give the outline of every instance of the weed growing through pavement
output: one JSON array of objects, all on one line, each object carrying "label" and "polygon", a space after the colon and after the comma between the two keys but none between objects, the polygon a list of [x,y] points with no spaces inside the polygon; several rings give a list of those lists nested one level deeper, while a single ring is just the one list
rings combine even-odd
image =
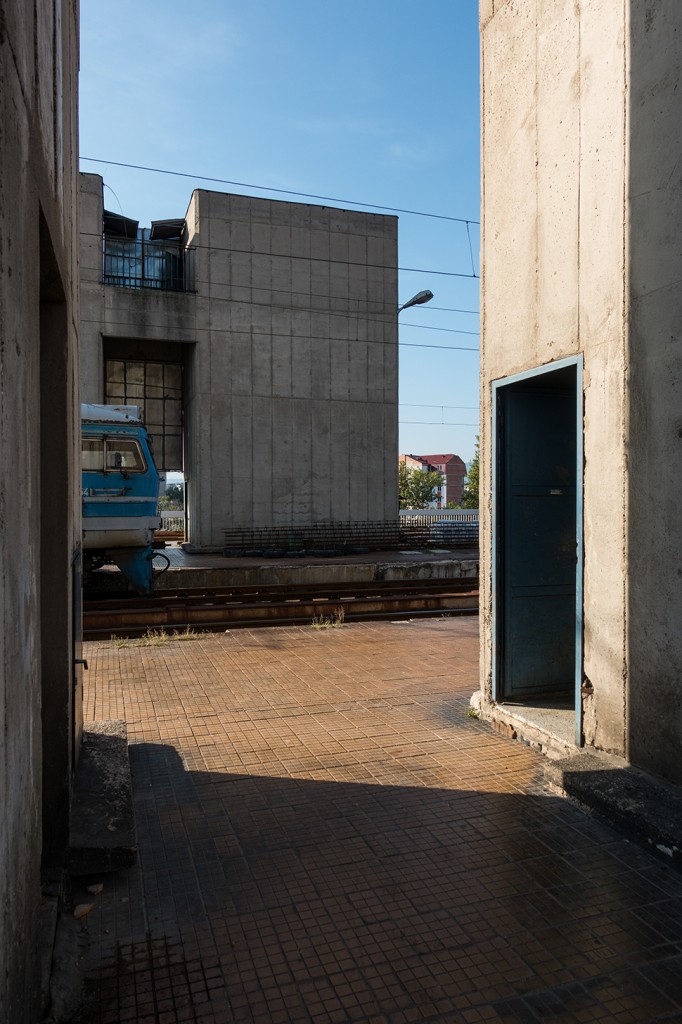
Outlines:
[{"label": "weed growing through pavement", "polygon": [[185,630],[168,632],[160,629],[148,629],[144,635],[138,638],[112,637],[110,642],[115,648],[134,647],[154,647],[163,646],[171,642],[177,641],[198,640],[203,638],[203,634],[198,632],[187,626]]},{"label": "weed growing through pavement", "polygon": [[478,720],[480,716],[478,711],[473,708],[469,708],[467,712],[467,717],[472,718]]},{"label": "weed growing through pavement", "polygon": [[326,616],[322,615],[313,617],[311,625],[313,629],[318,630],[332,628],[339,628],[344,625],[345,617],[345,613],[343,607],[336,608],[331,616]]}]

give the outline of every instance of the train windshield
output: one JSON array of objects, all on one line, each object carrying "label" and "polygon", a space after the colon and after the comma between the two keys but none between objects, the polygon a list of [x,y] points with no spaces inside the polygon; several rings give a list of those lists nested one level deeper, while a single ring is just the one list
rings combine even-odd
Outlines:
[{"label": "train windshield", "polygon": [[132,439],[116,437],[102,438],[84,437],[82,441],[82,470],[87,472],[128,473],[140,473],[146,471],[146,464],[142,450],[138,442]]}]

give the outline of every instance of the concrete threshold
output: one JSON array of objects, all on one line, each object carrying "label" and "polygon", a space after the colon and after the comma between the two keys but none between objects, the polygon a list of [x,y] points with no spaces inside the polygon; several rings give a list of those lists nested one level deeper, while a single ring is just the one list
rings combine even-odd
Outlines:
[{"label": "concrete threshold", "polygon": [[578,751],[575,742],[575,713],[573,709],[553,704],[521,705],[504,703],[493,705],[485,716],[495,731],[512,739],[518,739],[543,753],[551,759],[565,758]]},{"label": "concrete threshold", "polygon": [[607,821],[631,838],[682,866],[682,789],[632,766],[620,758],[595,752],[580,752],[574,756],[547,763],[544,770],[546,780],[552,789],[570,798]]},{"label": "concrete threshold", "polygon": [[70,851],[69,866],[72,877],[114,871],[132,866],[137,860],[137,844],[133,813],[132,786],[126,727],[123,721],[93,721],[84,723],[82,744],[74,786],[70,828]]}]

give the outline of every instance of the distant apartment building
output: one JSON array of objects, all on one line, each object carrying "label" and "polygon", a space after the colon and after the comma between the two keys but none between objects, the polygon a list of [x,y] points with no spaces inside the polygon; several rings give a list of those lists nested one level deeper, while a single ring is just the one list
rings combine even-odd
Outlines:
[{"label": "distant apartment building", "polygon": [[196,190],[184,217],[156,222],[142,230],[136,221],[103,210],[101,177],[83,173],[81,183],[82,400],[143,405],[161,471],[182,471],[186,482],[187,531],[191,549],[220,548],[225,530],[311,525],[321,523],[393,520],[397,506],[397,221],[395,217]]},{"label": "distant apartment building", "polygon": [[426,463],[441,474],[443,481],[440,494],[440,507],[447,507],[448,503],[453,502],[457,504],[461,502],[466,471],[466,465],[458,455],[451,454],[439,454],[421,455],[416,457]]},{"label": "distant apartment building", "polygon": [[442,482],[429,508],[446,508],[449,503],[453,502],[457,505],[461,502],[466,471],[466,465],[459,456],[451,454],[428,455],[400,454],[399,461],[404,463],[410,467],[425,472],[435,471],[441,475]]}]

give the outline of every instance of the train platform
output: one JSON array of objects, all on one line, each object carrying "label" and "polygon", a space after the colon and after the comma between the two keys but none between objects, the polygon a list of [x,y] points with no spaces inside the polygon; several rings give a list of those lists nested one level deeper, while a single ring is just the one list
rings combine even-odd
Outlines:
[{"label": "train platform", "polygon": [[[156,560],[155,590],[284,584],[295,586],[317,583],[346,583],[425,579],[476,578],[479,572],[478,547],[462,548],[373,551],[364,554],[314,557],[309,555],[302,558],[226,557],[219,554],[188,553],[179,545],[169,545],[159,552],[170,561],[166,571],[159,571],[163,563],[162,557]],[[107,567],[94,574],[101,589],[125,589],[125,583],[116,567]]]},{"label": "train platform", "polygon": [[682,1018],[682,874],[545,787],[542,754],[498,734],[469,715],[469,697],[478,684],[478,622],[473,618],[351,624],[336,628],[288,627],[241,630],[192,638],[86,644],[85,718],[125,720],[128,732],[140,861],[134,868],[77,882],[86,995],[82,1024],[562,1024],[679,1022]]}]

